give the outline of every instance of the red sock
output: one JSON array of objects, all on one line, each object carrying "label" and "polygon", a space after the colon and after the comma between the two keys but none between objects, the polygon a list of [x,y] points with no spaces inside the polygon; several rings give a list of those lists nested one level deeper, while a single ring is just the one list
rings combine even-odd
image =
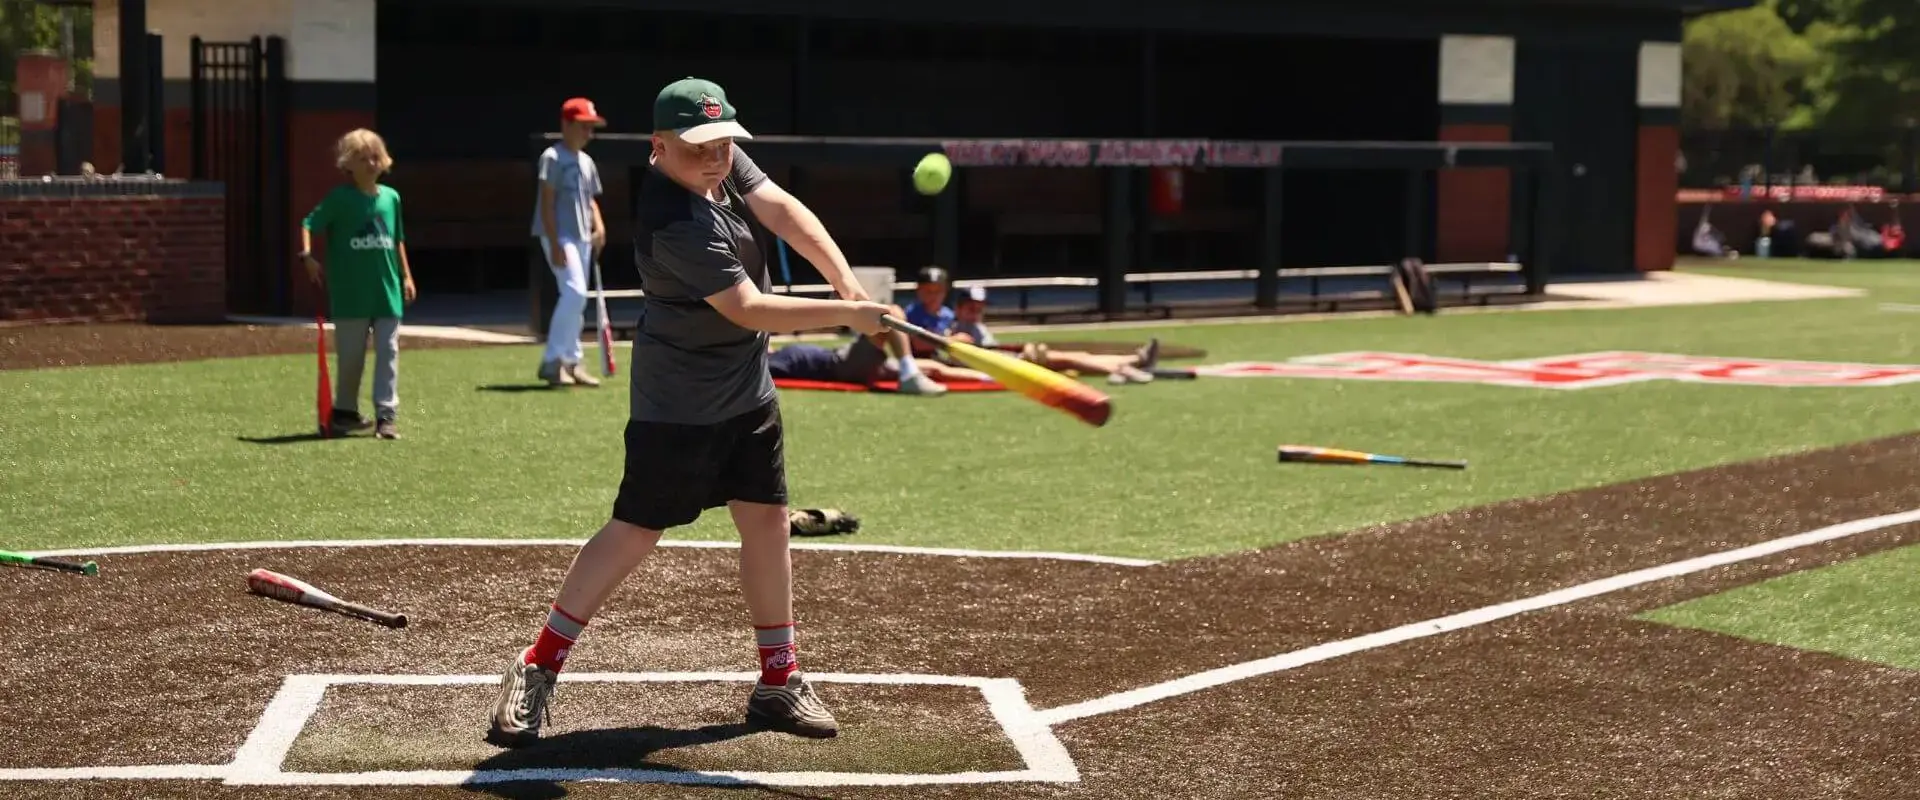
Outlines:
[{"label": "red sock", "polygon": [[771,686],[785,686],[790,675],[798,669],[796,647],[794,641],[794,624],[790,622],[782,625],[766,626],[755,626],[761,672],[760,683]]},{"label": "red sock", "polygon": [[553,605],[546,623],[533,645],[527,652],[524,662],[538,665],[543,669],[557,671],[561,669],[571,650],[587,623],[563,610],[557,605]]}]

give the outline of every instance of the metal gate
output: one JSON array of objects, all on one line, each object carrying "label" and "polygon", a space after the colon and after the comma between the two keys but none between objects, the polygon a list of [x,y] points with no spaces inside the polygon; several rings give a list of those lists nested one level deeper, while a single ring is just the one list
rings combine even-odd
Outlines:
[{"label": "metal gate", "polygon": [[255,37],[245,42],[209,42],[193,36],[190,47],[192,135],[192,176],[198,180],[221,181],[225,186],[227,308],[230,313],[287,314],[291,309],[289,290],[291,251],[289,243],[291,224],[287,146],[289,119],[284,39]]}]

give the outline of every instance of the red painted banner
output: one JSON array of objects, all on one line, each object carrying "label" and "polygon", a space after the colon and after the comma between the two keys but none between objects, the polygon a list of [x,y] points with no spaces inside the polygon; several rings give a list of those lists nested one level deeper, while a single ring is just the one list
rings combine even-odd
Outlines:
[{"label": "red painted banner", "polygon": [[1225,167],[1267,167],[1280,165],[1283,146],[1273,142],[1194,140],[1084,140],[1059,139],[990,139],[986,140],[950,140],[941,142],[943,151],[955,167],[1010,166],[1097,167],[1192,166]]},{"label": "red painted banner", "polygon": [[1644,352],[1616,351],[1497,362],[1398,353],[1363,351],[1300,357],[1284,362],[1238,362],[1197,368],[1198,374],[1215,377],[1267,377],[1460,383],[1563,389],[1577,389],[1658,380],[1711,384],[1780,387],[1878,387],[1920,382],[1920,366],[1710,357]]}]

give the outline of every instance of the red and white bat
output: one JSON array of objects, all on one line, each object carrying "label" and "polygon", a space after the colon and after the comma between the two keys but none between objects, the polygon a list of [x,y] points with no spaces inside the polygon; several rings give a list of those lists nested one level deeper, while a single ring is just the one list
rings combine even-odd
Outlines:
[{"label": "red and white bat", "polygon": [[402,628],[407,626],[407,615],[383,611],[342,600],[301,580],[279,573],[260,568],[252,571],[247,577],[248,588],[254,593],[291,603],[306,605],[368,619],[388,627]]},{"label": "red and white bat", "polygon": [[[331,409],[332,401],[326,339],[325,311],[317,310],[316,317],[318,372],[316,399],[319,435],[324,439],[331,436]],[[321,303],[327,302],[322,298]]]}]

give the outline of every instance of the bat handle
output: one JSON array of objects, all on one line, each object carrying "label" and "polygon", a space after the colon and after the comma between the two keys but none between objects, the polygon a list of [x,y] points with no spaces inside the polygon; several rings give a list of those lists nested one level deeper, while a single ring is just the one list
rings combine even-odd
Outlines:
[{"label": "bat handle", "polygon": [[393,613],[385,612],[355,603],[341,601],[340,605],[341,609],[367,618],[385,626],[393,628],[405,628],[408,623],[407,616],[403,613]]},{"label": "bat handle", "polygon": [[888,314],[881,317],[882,323],[898,331],[923,338],[938,343],[945,343],[945,338],[928,330]]}]

